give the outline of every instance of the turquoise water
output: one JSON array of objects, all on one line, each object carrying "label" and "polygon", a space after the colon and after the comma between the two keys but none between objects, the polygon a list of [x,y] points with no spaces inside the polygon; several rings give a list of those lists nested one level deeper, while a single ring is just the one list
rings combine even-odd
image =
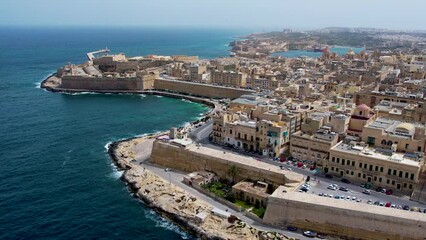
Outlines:
[{"label": "turquoise water", "polygon": [[209,109],[201,105],[171,98],[139,95],[114,95],[86,94],[70,95],[47,92],[36,87],[40,81],[59,67],[69,61],[76,63],[83,62],[85,52],[107,46],[114,51],[127,53],[131,55],[150,54],[192,54],[204,57],[215,57],[228,54],[225,46],[231,37],[242,33],[230,30],[132,29],[21,29],[1,28],[0,33],[0,139],[1,143],[0,156],[1,165],[0,178],[0,239],[192,239],[189,235],[168,221],[164,220],[133,197],[119,179],[121,173],[116,171],[106,152],[105,146],[108,142],[140,134],[149,133],[168,129],[173,126],[179,126],[196,119]]},{"label": "turquoise water", "polygon": [[[290,51],[282,52],[277,52],[272,54],[272,56],[281,56],[289,58],[295,58],[304,56],[309,57],[317,58],[322,56],[322,52],[313,52],[302,50],[288,50]],[[337,55],[342,56],[346,54],[349,50],[351,47],[337,46],[330,49],[331,54],[336,51]],[[355,53],[360,53],[363,49],[364,48],[353,47],[352,48]]]}]

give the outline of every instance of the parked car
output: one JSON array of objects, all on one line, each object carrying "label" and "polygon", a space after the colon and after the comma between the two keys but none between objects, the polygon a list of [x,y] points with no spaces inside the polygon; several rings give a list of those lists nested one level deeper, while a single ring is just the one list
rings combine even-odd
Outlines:
[{"label": "parked car", "polygon": [[368,200],[367,203],[367,204],[372,205],[373,205],[373,201],[372,200]]},{"label": "parked car", "polygon": [[322,193],[317,194],[320,196],[321,196],[325,195]]},{"label": "parked car", "polygon": [[386,192],[386,195],[392,195],[393,191],[390,189],[389,188]]},{"label": "parked car", "polygon": [[349,191],[349,189],[345,187],[342,186],[338,189],[345,192]]},{"label": "parked car", "polygon": [[371,193],[371,191],[367,189],[365,189],[361,192],[368,195],[372,194]]},{"label": "parked car", "polygon": [[403,208],[403,210],[407,210],[407,211],[411,208],[407,205],[404,205]]},{"label": "parked car", "polygon": [[374,204],[374,205],[378,205],[376,206],[380,205],[380,202],[379,201],[375,201]]},{"label": "parked car", "polygon": [[288,226],[287,229],[290,231],[297,231],[297,228],[292,226]]},{"label": "parked car", "polygon": [[344,178],[343,177],[341,181],[344,183],[345,183],[349,184],[350,182],[350,181]]},{"label": "parked car", "polygon": [[381,187],[377,187],[376,190],[377,192],[381,192],[382,190],[382,188]]},{"label": "parked car", "polygon": [[325,174],[325,177],[331,179],[333,178],[333,175],[329,174]]},{"label": "parked car", "polygon": [[305,236],[313,238],[317,236],[317,233],[312,231],[304,231],[303,234]]}]

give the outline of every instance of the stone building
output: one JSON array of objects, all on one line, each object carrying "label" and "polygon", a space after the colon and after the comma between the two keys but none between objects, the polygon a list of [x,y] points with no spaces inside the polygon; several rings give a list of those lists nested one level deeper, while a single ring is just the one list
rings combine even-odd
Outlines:
[{"label": "stone building", "polygon": [[227,86],[241,87],[245,87],[246,85],[247,74],[238,72],[231,71],[227,71],[213,70],[215,71],[211,71],[211,83],[216,84]]},{"label": "stone building", "polygon": [[324,164],[324,171],[357,183],[368,183],[374,187],[377,186],[388,189],[398,190],[406,194],[410,195],[418,182],[421,170],[424,165],[423,156],[397,152],[394,150],[379,148],[369,148],[366,144],[350,142],[350,143],[341,142],[330,149],[330,157]]}]

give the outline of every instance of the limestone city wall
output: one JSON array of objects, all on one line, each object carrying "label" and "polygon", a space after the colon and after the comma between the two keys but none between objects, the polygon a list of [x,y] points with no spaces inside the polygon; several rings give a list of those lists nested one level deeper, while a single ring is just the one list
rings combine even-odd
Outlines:
[{"label": "limestone city wall", "polygon": [[139,78],[110,78],[100,77],[102,78],[83,76],[63,76],[61,83],[60,88],[67,89],[95,90],[115,90],[132,91],[143,90],[143,80]]},{"label": "limestone city wall", "polygon": [[234,180],[237,182],[248,179],[262,181],[272,185],[274,189],[287,183],[295,183],[285,176],[284,172],[280,174],[279,173],[257,168],[255,166],[233,162],[218,156],[212,156],[192,151],[176,145],[158,140],[154,142],[152,153],[150,160],[153,163],[162,166],[186,172],[192,172],[205,170],[213,172],[220,178],[225,179],[232,180],[232,176],[228,173],[231,166],[234,165],[237,169],[237,173]]},{"label": "limestone city wall", "polygon": [[181,93],[185,93],[200,96],[212,98],[227,98],[234,99],[240,97],[241,95],[254,93],[256,91],[245,89],[231,88],[212,85],[195,83],[180,81],[160,79],[156,79],[154,84],[154,88],[158,90],[166,90]]},{"label": "limestone city wall", "polygon": [[[343,208],[334,206],[332,201],[341,201],[339,200],[329,199],[329,204],[317,204],[316,198],[323,198],[315,195],[309,196],[310,201],[298,201],[297,198],[291,198],[295,194],[303,194],[305,193],[291,192],[279,197],[270,196],[268,200],[268,205],[263,220],[264,224],[269,224],[277,226],[293,226],[301,229],[314,231],[336,236],[339,236],[351,239],[359,239],[378,240],[387,239],[391,240],[396,239],[425,239],[426,235],[426,218],[423,213],[413,212],[408,212],[396,209],[387,208],[379,209],[371,209],[380,207],[365,204],[353,203],[347,203],[354,205]],[[379,214],[375,210],[389,212]],[[284,197],[288,194],[288,198]]]}]

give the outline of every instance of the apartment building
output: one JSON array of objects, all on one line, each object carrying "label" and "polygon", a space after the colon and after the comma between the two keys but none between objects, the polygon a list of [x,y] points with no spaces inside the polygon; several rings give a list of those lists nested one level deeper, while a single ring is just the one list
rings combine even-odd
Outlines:
[{"label": "apartment building", "polygon": [[246,115],[233,113],[223,113],[213,116],[213,121],[212,140],[217,143],[224,144],[246,151],[259,152],[263,155],[272,157],[279,156],[282,150],[283,145],[289,140],[288,129],[284,122],[276,122],[265,120],[255,120],[249,119]]},{"label": "apartment building", "polygon": [[216,84],[227,86],[241,87],[245,87],[246,85],[247,74],[245,73],[231,71],[227,71],[213,70],[215,71],[211,71],[211,83]]},{"label": "apartment building", "polygon": [[398,190],[407,194],[411,194],[416,185],[419,181],[419,176],[424,163],[423,157],[416,155],[404,153],[399,153],[393,150],[378,148],[370,148],[366,144],[342,141],[330,149],[330,158],[324,162],[323,168],[325,172],[344,178],[357,183],[367,183],[374,187],[378,186],[387,189]]},{"label": "apartment building", "polygon": [[329,156],[329,152],[330,148],[337,144],[338,140],[338,134],[324,129],[320,129],[312,134],[299,131],[291,135],[290,140],[290,153],[293,157],[303,161],[311,168],[322,168],[324,164],[327,160]]}]

